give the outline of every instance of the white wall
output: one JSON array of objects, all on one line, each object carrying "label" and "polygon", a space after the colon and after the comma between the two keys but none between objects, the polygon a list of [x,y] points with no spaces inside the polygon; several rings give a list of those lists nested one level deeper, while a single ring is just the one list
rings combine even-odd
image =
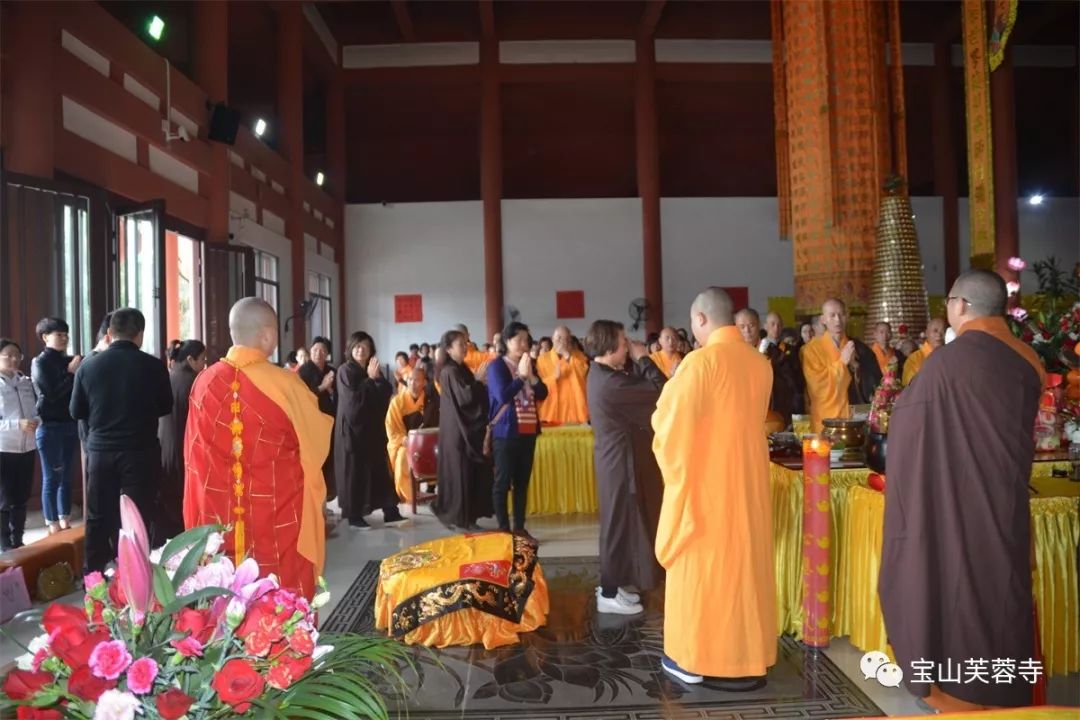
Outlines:
[{"label": "white wall", "polygon": [[[479,341],[485,330],[482,208],[479,202],[347,206],[346,219],[346,266],[347,319],[349,330],[364,329],[374,334],[384,360],[411,342],[433,340],[453,324],[465,321]],[[633,199],[509,200],[502,202],[505,303],[516,307],[537,336],[550,334],[555,325],[555,291],[584,290],[586,319],[567,323],[575,333],[583,333],[591,320],[604,317],[629,323],[628,302],[643,295],[643,280],[640,202]],[[665,319],[683,326],[694,295],[706,285],[748,286],[751,305],[764,312],[768,297],[794,295],[791,243],[779,240],[776,198],[665,198],[661,204]],[[1021,255],[1031,262],[1054,254],[1065,268],[1080,260],[1080,199],[1049,197],[1041,207],[1019,204]],[[916,197],[912,201],[929,294],[945,295],[941,197]],[[393,295],[405,293],[424,294],[424,323],[396,325],[393,318]],[[959,212],[961,270],[968,268],[967,201],[961,200]],[[1025,276],[1026,287],[1033,287],[1034,278]]]},{"label": "white wall", "polygon": [[282,333],[279,339],[279,356],[283,361],[289,350],[295,348],[292,328],[286,334],[283,330],[285,319],[293,314],[295,305],[292,287],[291,244],[287,238],[270,230],[247,218],[230,216],[230,232],[232,236],[232,244],[244,245],[278,257],[279,288],[280,292],[279,323]]}]

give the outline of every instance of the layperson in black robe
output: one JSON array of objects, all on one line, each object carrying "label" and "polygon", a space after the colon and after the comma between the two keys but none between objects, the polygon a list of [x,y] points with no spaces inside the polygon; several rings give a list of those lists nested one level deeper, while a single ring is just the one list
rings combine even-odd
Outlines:
[{"label": "layperson in black robe", "polygon": [[[664,572],[655,557],[654,548],[663,492],[663,481],[652,450],[651,418],[666,377],[648,357],[646,347],[639,343],[629,344],[622,323],[600,319],[589,328],[586,344],[594,359],[587,378],[587,399],[590,417],[595,436],[594,457],[600,505],[600,587],[597,601],[599,612],[632,614],[643,611],[638,594],[625,588],[632,586],[638,591],[650,590],[660,584]],[[624,370],[628,356],[634,360],[631,371]]]},{"label": "layperson in black robe", "polygon": [[344,516],[352,527],[363,529],[370,527],[364,518],[376,509],[382,509],[384,525],[393,525],[405,521],[398,508],[398,499],[387,454],[387,439],[385,419],[394,388],[383,375],[376,354],[374,340],[365,332],[355,332],[350,337],[347,347],[347,361],[337,370],[337,414],[334,429],[334,458],[339,502]]},{"label": "layperson in black robe", "polygon": [[[312,342],[310,350],[310,359],[300,365],[297,371],[299,376],[317,397],[320,411],[332,417],[337,417],[337,393],[335,389],[334,367],[328,362],[332,351],[330,340],[323,337],[316,337]],[[333,444],[336,433],[331,434],[331,447],[323,467],[323,474],[326,487],[326,501],[332,501],[337,495],[335,476],[335,456]]]},{"label": "layperson in black robe", "polygon": [[785,329],[782,333],[778,344],[769,343],[765,353],[772,364],[774,381],[770,404],[770,408],[783,416],[785,424],[790,425],[793,414],[805,414],[805,381],[799,357],[799,344],[793,329]]},{"label": "layperson in black robe", "polygon": [[483,446],[488,420],[489,402],[487,389],[463,363],[468,352],[467,337],[459,331],[450,331],[444,335],[440,347],[439,387],[441,391],[438,451],[438,495],[431,508],[442,524],[459,529],[477,529],[476,519],[493,515],[492,484],[493,480],[491,462],[484,456]]},{"label": "layperson in black robe", "polygon": [[180,344],[172,354],[172,368],[169,375],[173,401],[171,414],[159,418],[158,438],[161,447],[162,465],[162,484],[158,495],[156,516],[151,522],[152,546],[157,547],[184,531],[183,502],[185,483],[184,458],[184,440],[188,414],[190,393],[197,374],[205,368],[207,357],[205,344],[197,340],[189,340]]},{"label": "layperson in black robe", "polygon": [[913,683],[913,661],[931,661],[930,675],[936,682],[939,667],[970,668],[970,660],[1029,659],[1034,653],[1030,510],[1028,486],[1034,453],[1033,430],[1044,373],[1033,350],[1012,336],[1004,319],[1007,295],[1005,284],[995,273],[975,269],[959,276],[947,299],[948,320],[959,337],[930,356],[911,385],[903,391],[891,415],[882,556],[879,592],[887,633],[910,691],[941,712],[976,709],[983,706],[1024,706],[1032,703],[1032,686],[1018,676],[1012,683],[984,682]]}]

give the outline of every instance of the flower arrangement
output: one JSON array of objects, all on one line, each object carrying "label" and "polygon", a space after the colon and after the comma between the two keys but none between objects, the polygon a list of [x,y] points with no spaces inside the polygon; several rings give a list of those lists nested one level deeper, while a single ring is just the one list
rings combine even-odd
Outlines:
[{"label": "flower arrangement", "polygon": [[147,720],[206,720],[255,714],[277,718],[388,718],[387,707],[377,688],[381,679],[401,683],[398,667],[409,665],[405,648],[389,639],[356,635],[319,636],[314,613],[330,599],[322,581],[312,602],[282,587],[274,576],[260,577],[257,563],[249,557],[237,567],[221,553],[222,526],[202,526],[177,536],[151,557],[146,529],[133,501],[122,495],[117,567],[111,580],[92,572],[86,578],[84,608],[54,603],[40,615],[44,633],[31,641],[1,685],[0,716],[38,719],[133,720],[136,715]]},{"label": "flower arrangement", "polygon": [[895,356],[889,361],[883,374],[883,379],[874,394],[868,419],[870,432],[887,434],[890,416],[894,405],[902,390],[901,382],[898,376],[898,362]]},{"label": "flower arrangement", "polygon": [[[1040,357],[1047,372],[1065,374],[1071,368],[1077,367],[1077,344],[1080,339],[1080,302],[1075,301],[1080,279],[1071,277],[1058,267],[1056,259],[1052,257],[1047,260],[1034,263],[1031,270],[1037,275],[1039,291],[1032,300],[1033,308],[1030,312],[1017,304],[1009,310],[1009,324],[1014,335],[1030,345]],[[1019,272],[1027,268],[1026,262],[1019,258],[1010,258],[1009,268]],[[1019,283],[1008,283],[1008,289],[1013,299],[1018,299]]]}]

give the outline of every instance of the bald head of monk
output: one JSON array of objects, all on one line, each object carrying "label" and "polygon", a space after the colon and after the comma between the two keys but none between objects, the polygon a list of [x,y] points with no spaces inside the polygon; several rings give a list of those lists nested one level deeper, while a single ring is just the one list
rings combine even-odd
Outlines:
[{"label": "bald head of monk", "polygon": [[1007,305],[1008,293],[1005,282],[997,273],[979,269],[974,269],[963,273],[958,277],[948,295],[946,306],[948,321],[953,330],[959,333],[963,326],[972,320],[984,317],[999,317],[1005,314]]},{"label": "bald head of monk", "polygon": [[561,355],[569,355],[572,349],[571,338],[571,333],[569,328],[565,326],[559,326],[554,331],[552,337],[552,345],[554,350]]},{"label": "bald head of monk", "polygon": [[661,332],[658,340],[661,350],[669,354],[677,352],[681,339],[675,329],[671,327],[665,327]]},{"label": "bald head of monk", "polygon": [[427,377],[426,370],[423,365],[418,364],[412,371],[407,380],[407,387],[409,391],[414,398],[418,398],[420,394],[424,392],[427,382]]},{"label": "bald head of monk", "polygon": [[814,315],[811,319],[811,327],[812,335],[814,339],[825,336],[826,332],[822,315]]},{"label": "bald head of monk", "polygon": [[837,298],[830,298],[825,301],[822,306],[822,313],[821,317],[826,333],[837,343],[845,334],[848,317],[845,303]]},{"label": "bald head of monk", "polygon": [[736,313],[734,318],[735,324],[743,338],[746,342],[757,347],[760,337],[760,317],[757,311],[752,308],[744,308]]},{"label": "bald head of monk", "polygon": [[781,316],[775,312],[770,312],[766,315],[765,322],[766,337],[771,341],[775,343],[779,343],[781,334],[784,328]]},{"label": "bald head of monk", "polygon": [[266,302],[258,298],[249,297],[237,301],[232,307],[229,314],[229,324],[231,337],[234,345],[255,349],[268,357],[273,353],[278,343],[278,325],[276,311]]},{"label": "bald head of monk", "polygon": [[940,318],[932,318],[928,324],[926,330],[926,342],[934,349],[940,348],[944,344],[945,336],[946,324],[944,320]]},{"label": "bald head of monk", "polygon": [[695,339],[700,346],[704,347],[713,331],[722,327],[732,326],[734,322],[733,314],[734,310],[732,300],[726,291],[722,288],[713,286],[706,289],[697,296],[691,307],[691,329]]}]

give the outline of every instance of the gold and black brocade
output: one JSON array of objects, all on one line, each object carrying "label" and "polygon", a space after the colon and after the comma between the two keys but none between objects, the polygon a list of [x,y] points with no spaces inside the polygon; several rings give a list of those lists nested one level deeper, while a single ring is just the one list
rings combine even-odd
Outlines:
[{"label": "gold and black brocade", "polygon": [[514,623],[520,622],[530,596],[534,588],[533,573],[537,565],[537,545],[525,538],[514,535],[512,563],[505,582],[477,577],[469,577],[438,585],[412,596],[395,606],[391,617],[390,632],[395,637],[402,637],[423,625],[459,610],[471,608]]}]

